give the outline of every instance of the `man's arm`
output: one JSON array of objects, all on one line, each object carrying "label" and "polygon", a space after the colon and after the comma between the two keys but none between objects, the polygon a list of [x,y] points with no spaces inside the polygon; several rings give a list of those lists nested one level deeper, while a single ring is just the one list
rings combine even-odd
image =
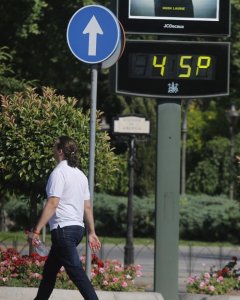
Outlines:
[{"label": "man's arm", "polygon": [[53,215],[55,212],[60,200],[60,198],[56,197],[49,197],[44,207],[40,218],[33,232],[31,233],[30,234],[29,238],[33,239],[38,238],[41,230],[47,223]]},{"label": "man's arm", "polygon": [[101,244],[95,232],[94,220],[92,208],[90,200],[85,200],[84,203],[84,218],[86,222],[88,233],[88,240],[90,247],[93,251],[96,251],[100,249],[101,248]]}]

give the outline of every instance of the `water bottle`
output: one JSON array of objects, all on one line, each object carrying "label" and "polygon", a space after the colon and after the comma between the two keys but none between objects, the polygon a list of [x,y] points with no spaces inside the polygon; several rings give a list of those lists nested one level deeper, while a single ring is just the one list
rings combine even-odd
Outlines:
[{"label": "water bottle", "polygon": [[47,256],[49,252],[48,250],[42,241],[38,239],[34,239],[33,245],[34,245],[35,250],[37,253],[38,254],[41,256]]}]

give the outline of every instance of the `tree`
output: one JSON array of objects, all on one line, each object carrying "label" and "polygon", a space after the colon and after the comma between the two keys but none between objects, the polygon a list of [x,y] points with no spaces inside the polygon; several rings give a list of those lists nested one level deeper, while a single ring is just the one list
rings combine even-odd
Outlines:
[{"label": "tree", "polygon": [[[57,94],[53,89],[45,87],[42,91],[42,95],[36,93],[36,90],[29,88],[25,91],[16,93],[11,96],[1,96],[1,100],[0,129],[1,133],[0,154],[0,179],[8,189],[16,191],[29,196],[31,200],[31,207],[32,225],[36,217],[36,205],[45,195],[44,188],[48,177],[55,164],[52,153],[52,146],[57,137],[63,135],[69,135],[77,141],[80,150],[79,157],[81,167],[87,174],[88,166],[89,140],[89,111],[85,115],[81,109],[75,107],[77,102],[75,98],[67,98]],[[96,142],[96,183],[101,190],[107,190],[110,186],[114,185],[114,172],[116,172],[117,158],[112,151],[109,144],[109,136],[100,130],[99,117],[97,121]]]},{"label": "tree", "polygon": [[228,194],[229,189],[230,173],[229,175],[230,167],[229,151],[230,145],[228,139],[221,137],[215,137],[207,143],[202,153],[202,156],[194,171],[190,174],[187,183],[187,187],[190,192],[199,194],[204,193],[210,195]]},{"label": "tree", "polygon": [[15,74],[13,70],[12,65],[11,63],[13,58],[8,52],[8,48],[6,47],[1,47],[0,50],[0,87],[1,93],[7,95],[7,94],[11,94],[17,91],[21,91],[25,89],[26,87],[31,85],[33,84],[32,82],[28,82],[22,79],[18,79]]},{"label": "tree", "polygon": [[[69,20],[76,11],[85,5],[93,4],[93,0],[67,0],[63,1],[47,0],[1,0],[0,5],[1,17],[0,28],[1,33],[0,44],[8,47],[8,53],[13,55],[13,68],[17,77],[29,80],[37,80],[37,86],[51,86],[63,95],[77,97],[78,101],[77,105],[85,110],[89,109],[90,81],[90,72],[88,66],[80,62],[71,54],[66,42],[66,31]],[[239,92],[240,76],[240,7],[239,0],[231,0],[231,38],[218,38],[219,41],[226,40],[231,42],[230,79],[230,96],[218,98],[194,100],[195,106],[194,111],[189,117],[188,141],[187,156],[187,171],[193,173],[198,164],[203,158],[202,154],[208,142],[215,136],[229,137],[228,128],[225,118],[225,111],[230,105],[231,100],[235,103],[237,108],[240,108],[240,96]],[[109,87],[109,70],[99,72],[98,89],[98,97],[97,104],[99,109],[103,111],[109,123],[117,115],[131,112],[145,115],[151,119],[151,128],[154,128],[156,113],[150,106],[155,107],[155,101],[151,99],[126,97],[113,94]],[[144,191],[148,193],[153,191],[151,183],[154,183],[155,138],[154,130],[151,141],[145,145],[142,144],[136,171],[141,178],[137,182],[136,191],[140,194]],[[94,1],[109,8],[111,1],[107,0]],[[142,39],[146,37],[138,36]],[[145,104],[148,100],[149,105]]]},{"label": "tree", "polygon": [[[0,87],[1,93],[6,95],[11,94],[12,94],[17,91],[21,91],[25,89],[27,86],[31,86],[33,84],[32,82],[28,82],[22,79],[17,78],[15,73],[13,70],[12,65],[12,61],[13,57],[7,52],[9,52],[7,47],[1,47],[0,50]],[[0,182],[0,230],[4,230],[6,225],[5,224],[5,212],[4,208],[6,201],[6,190],[3,185],[1,181]],[[1,106],[0,108],[0,114],[1,112]]]},{"label": "tree", "polygon": [[[1,19],[0,29],[2,33],[0,40],[0,45],[8,46],[10,54],[14,54],[14,59],[15,69],[18,75],[29,80],[37,80],[39,87],[44,86],[50,86],[57,90],[64,95],[78,97],[78,104],[84,105],[87,109],[89,106],[89,88],[90,76],[88,66],[77,60],[71,53],[68,47],[66,39],[66,32],[68,23],[75,12],[85,4],[83,0],[70,1],[72,0],[61,1],[29,0],[9,1],[3,0],[0,5]],[[85,1],[87,5],[89,1]],[[21,9],[21,14],[18,13]]]},{"label": "tree", "polygon": [[[231,4],[232,9],[231,14],[232,18],[231,27],[231,38],[230,40],[232,45],[231,46],[231,85],[232,95],[235,99],[239,99],[240,97],[239,93],[240,75],[240,5],[239,0],[231,0]],[[240,105],[240,101],[238,101],[239,103]]]}]

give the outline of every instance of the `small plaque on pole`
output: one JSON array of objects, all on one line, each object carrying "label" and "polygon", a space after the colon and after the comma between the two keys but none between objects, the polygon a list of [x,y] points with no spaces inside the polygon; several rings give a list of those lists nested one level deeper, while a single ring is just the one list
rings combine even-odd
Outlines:
[{"label": "small plaque on pole", "polygon": [[145,118],[146,117],[134,116],[121,116],[123,117],[119,117],[114,120],[113,128],[113,132],[116,134],[130,134],[134,135],[149,134],[150,132],[150,121]]}]

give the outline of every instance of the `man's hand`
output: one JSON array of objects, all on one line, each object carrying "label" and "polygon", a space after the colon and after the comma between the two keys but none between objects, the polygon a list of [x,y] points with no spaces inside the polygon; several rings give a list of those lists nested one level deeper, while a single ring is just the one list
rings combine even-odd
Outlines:
[{"label": "man's hand", "polygon": [[94,225],[94,221],[91,203],[90,200],[85,200],[84,203],[84,217],[86,222],[88,234],[88,242],[90,247],[93,252],[99,251],[101,247],[101,243],[95,233]]},{"label": "man's hand", "polygon": [[34,232],[30,232],[32,231],[28,232],[27,233],[28,237],[27,239],[28,243],[32,245],[32,246],[36,246],[38,242],[40,239],[40,235],[38,233]]},{"label": "man's hand", "polygon": [[101,243],[98,238],[97,235],[92,233],[91,235],[91,232],[88,236],[88,240],[90,248],[94,253],[100,250],[101,246]]}]

